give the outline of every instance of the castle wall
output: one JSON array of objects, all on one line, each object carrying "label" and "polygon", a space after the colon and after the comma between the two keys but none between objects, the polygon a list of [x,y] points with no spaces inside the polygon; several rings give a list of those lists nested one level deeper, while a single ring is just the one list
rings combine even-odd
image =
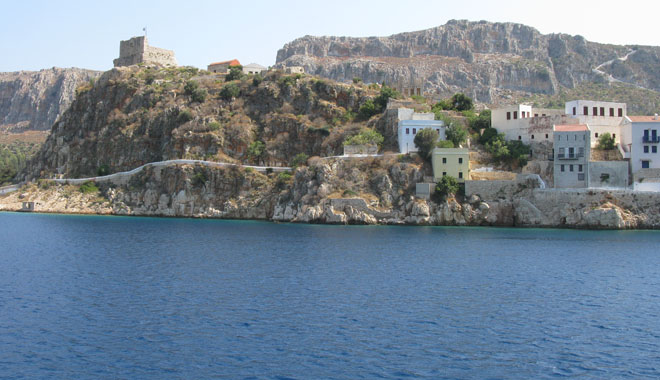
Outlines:
[{"label": "castle wall", "polygon": [[115,67],[136,65],[137,64],[144,63],[157,64],[167,66],[177,66],[174,51],[149,46],[146,36],[141,36],[139,37],[134,37],[129,40],[123,41],[120,42],[120,56],[113,61]]}]

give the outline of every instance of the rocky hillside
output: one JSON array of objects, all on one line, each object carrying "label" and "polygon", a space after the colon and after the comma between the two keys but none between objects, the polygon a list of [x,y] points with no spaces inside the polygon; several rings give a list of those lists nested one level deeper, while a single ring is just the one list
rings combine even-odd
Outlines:
[{"label": "rocky hillside", "polygon": [[107,71],[95,82],[78,88],[78,96],[71,106],[53,126],[50,136],[24,173],[23,178],[45,178],[59,173],[69,178],[94,176],[102,166],[111,172],[130,170],[145,163],[182,158],[281,166],[289,165],[295,155],[302,153],[310,156],[329,156],[342,154],[345,135],[357,133],[364,125],[352,121],[360,106],[379,92],[364,86],[345,85],[304,75],[285,75],[277,71],[270,72],[264,77],[249,77],[227,82],[221,77],[192,68],[166,68],[133,66]]},{"label": "rocky hillside", "polygon": [[101,72],[75,68],[64,69],[60,68],[54,68],[33,72],[25,71],[5,73],[0,73],[0,131],[20,132],[28,130],[49,130],[58,117],[69,107],[75,96],[75,91],[78,86],[100,76]]},{"label": "rocky hillside", "polygon": [[533,94],[556,94],[563,88],[572,89],[584,82],[611,83],[627,83],[656,92],[660,90],[660,48],[645,46],[618,46],[589,42],[582,37],[562,34],[543,35],[533,28],[524,25],[509,23],[470,22],[462,20],[449,22],[445,25],[430,29],[384,37],[355,38],[345,37],[322,37],[306,36],[286,44],[277,54],[277,66],[304,66],[306,72],[345,82],[351,81],[356,76],[367,82],[384,82],[394,85],[422,87],[426,93],[447,96],[461,90],[483,103],[498,103]]}]

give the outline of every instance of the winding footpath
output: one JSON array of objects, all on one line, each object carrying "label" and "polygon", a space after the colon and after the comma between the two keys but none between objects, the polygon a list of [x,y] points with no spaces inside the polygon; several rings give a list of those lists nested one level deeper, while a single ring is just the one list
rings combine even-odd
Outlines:
[{"label": "winding footpath", "polygon": [[614,77],[610,74],[602,70],[603,67],[611,65],[617,60],[623,62],[627,60],[631,55],[637,52],[637,50],[630,50],[625,56],[616,58],[602,63],[593,69],[593,72],[601,75],[607,79],[611,83],[615,82],[629,84],[641,89],[645,89],[644,87],[631,83],[620,80]]}]

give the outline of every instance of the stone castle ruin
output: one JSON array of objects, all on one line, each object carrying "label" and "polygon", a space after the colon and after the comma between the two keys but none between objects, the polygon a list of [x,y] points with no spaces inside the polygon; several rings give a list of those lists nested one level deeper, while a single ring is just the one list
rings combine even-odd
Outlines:
[{"label": "stone castle ruin", "polygon": [[141,36],[137,37],[134,37],[129,40],[120,42],[120,56],[113,61],[115,67],[135,65],[140,63],[155,64],[166,66],[177,66],[177,63],[174,51],[153,47],[148,45],[148,41],[146,36]]}]

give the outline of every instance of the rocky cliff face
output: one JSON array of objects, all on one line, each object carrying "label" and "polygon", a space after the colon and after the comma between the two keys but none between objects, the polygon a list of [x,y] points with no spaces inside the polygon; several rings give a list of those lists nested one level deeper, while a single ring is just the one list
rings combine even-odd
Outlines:
[{"label": "rocky cliff face", "polygon": [[[328,156],[341,154],[345,134],[356,133],[363,126],[350,122],[351,114],[357,113],[358,107],[377,92],[364,87],[350,86],[305,76],[287,75],[274,71],[261,78],[247,78],[226,83],[219,77],[190,68],[132,67],[110,69],[93,84],[79,88],[77,99],[53,126],[51,135],[20,178],[42,178],[60,174],[68,178],[94,176],[101,166],[107,165],[111,172],[126,171],[149,162],[183,158],[277,166],[287,166],[296,154],[304,153],[310,156]],[[256,143],[260,149],[250,149]]]},{"label": "rocky cliff face", "polygon": [[27,130],[49,130],[53,124],[72,102],[75,96],[75,91],[80,85],[100,76],[101,72],[75,68],[62,69],[58,67],[34,72],[25,71],[6,73],[0,73],[0,130],[7,130],[13,132],[21,132]]},{"label": "rocky cliff face", "polygon": [[349,81],[358,76],[366,82],[385,82],[392,85],[407,87],[422,87],[427,94],[449,95],[457,91],[463,91],[482,102],[493,103],[505,101],[514,94],[555,94],[561,87],[572,88],[584,81],[606,82],[619,80],[656,91],[660,91],[660,72],[656,69],[660,63],[660,47],[606,45],[590,42],[581,37],[561,34],[543,35],[533,28],[519,24],[458,21],[451,21],[444,25],[431,29],[382,37],[359,38],[306,36],[286,44],[277,54],[277,66],[299,65],[305,67],[306,72],[341,81]]}]

